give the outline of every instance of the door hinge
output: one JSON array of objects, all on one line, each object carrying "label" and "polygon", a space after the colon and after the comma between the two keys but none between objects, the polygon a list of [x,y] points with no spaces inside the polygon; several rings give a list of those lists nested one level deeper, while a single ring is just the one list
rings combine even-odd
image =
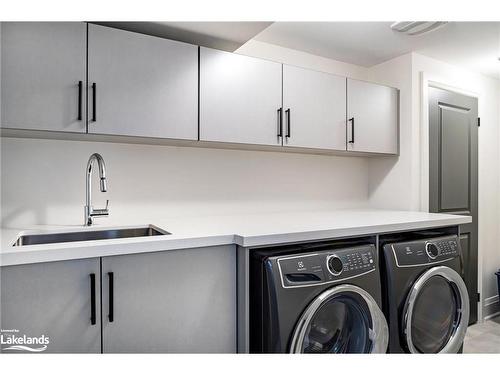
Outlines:
[{"label": "door hinge", "polygon": [[477,120],[477,126],[480,127],[480,117],[478,117]]},{"label": "door hinge", "polygon": [[481,295],[478,291],[477,296],[477,302],[480,302],[481,301],[480,296],[481,298]]}]

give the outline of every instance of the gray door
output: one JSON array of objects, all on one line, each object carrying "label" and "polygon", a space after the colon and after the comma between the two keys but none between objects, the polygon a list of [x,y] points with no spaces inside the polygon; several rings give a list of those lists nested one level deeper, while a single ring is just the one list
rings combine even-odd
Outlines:
[{"label": "gray door", "polygon": [[213,352],[226,353],[236,352],[236,251],[233,246],[226,246],[108,257],[102,259],[103,311],[103,352],[108,353],[204,353]]},{"label": "gray door", "polygon": [[474,219],[472,223],[460,226],[460,240],[463,253],[464,271],[464,277],[470,297],[470,324],[477,322],[477,313],[478,241],[477,216],[478,199],[477,195],[478,177],[477,173],[478,163],[478,129],[477,124],[478,108],[477,99],[436,88],[429,88],[429,141],[430,145],[429,156],[429,208],[430,212],[469,215]]},{"label": "gray door", "polygon": [[198,140],[198,50],[197,46],[97,25],[89,24],[88,35],[89,118],[88,133]]},{"label": "gray door", "polygon": [[399,93],[397,89],[376,84],[351,79],[347,79],[347,111],[348,115],[347,138],[347,150],[351,151],[390,154],[397,154],[399,145]]},{"label": "gray door", "polygon": [[86,24],[82,22],[1,22],[1,127],[7,128],[72,132],[86,132],[84,102],[86,67]]},{"label": "gray door", "polygon": [[330,74],[284,65],[283,70],[283,96],[284,120],[284,146],[288,146],[337,150],[346,150],[346,78]]},{"label": "gray door", "polygon": [[[12,348],[13,345],[1,345],[2,353],[25,352],[29,350],[57,353],[101,353],[101,344],[99,259],[76,260],[1,267],[1,329],[6,331],[2,332],[4,338],[9,335],[33,337],[43,341],[42,335],[49,340],[47,344],[42,342],[26,345],[29,348]],[[95,280],[94,286],[91,277]]]},{"label": "gray door", "polygon": [[200,140],[237,143],[268,145],[282,145],[282,139],[279,135],[279,117],[284,114],[277,111],[282,107],[282,64],[246,56],[200,47]]}]

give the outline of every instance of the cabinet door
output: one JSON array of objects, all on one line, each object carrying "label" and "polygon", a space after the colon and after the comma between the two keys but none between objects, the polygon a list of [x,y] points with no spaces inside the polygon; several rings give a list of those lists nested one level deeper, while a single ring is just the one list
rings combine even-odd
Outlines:
[{"label": "cabinet door", "polygon": [[[39,338],[43,335],[49,339],[44,352],[65,353],[101,353],[101,344],[99,258],[1,267],[1,329],[10,331],[2,333],[5,341],[8,335],[35,337]],[[10,353],[30,350],[18,350],[8,349],[11,345],[2,343],[2,353]],[[43,349],[44,343],[26,345],[33,349]],[[91,274],[96,282],[93,286],[91,280]],[[93,295],[95,304],[92,303]],[[91,320],[95,315],[95,321]]]},{"label": "cabinet door", "polygon": [[269,61],[205,48],[200,48],[200,140],[239,143],[267,145],[282,145],[282,139],[278,135],[280,126],[279,121],[280,114],[278,110],[282,107],[282,68],[281,64]]},{"label": "cabinet door", "polygon": [[89,118],[88,133],[198,140],[198,53],[197,46],[111,28],[89,24],[88,36],[89,108]]},{"label": "cabinet door", "polygon": [[348,140],[348,151],[354,151],[393,154],[398,154],[398,139],[399,135],[398,123],[399,113],[398,109],[399,93],[397,89],[370,83],[348,79],[347,84],[348,132],[347,136]]},{"label": "cabinet door", "polygon": [[[234,246],[227,246],[109,257],[102,260],[103,264],[103,351],[109,353],[179,353],[236,352],[236,252]],[[112,322],[110,316],[110,307],[112,312]]]},{"label": "cabinet door", "polygon": [[86,25],[81,22],[1,22],[1,127],[7,128],[72,132],[85,132],[84,105],[86,46]]},{"label": "cabinet door", "polygon": [[337,150],[346,150],[346,78],[320,72],[284,65],[283,70],[283,97],[284,119],[284,146],[290,146]]}]

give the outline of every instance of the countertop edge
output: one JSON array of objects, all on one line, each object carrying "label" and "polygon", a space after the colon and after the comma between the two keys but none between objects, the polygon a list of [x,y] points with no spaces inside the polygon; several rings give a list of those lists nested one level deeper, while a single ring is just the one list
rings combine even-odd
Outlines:
[{"label": "countertop edge", "polygon": [[412,230],[417,230],[429,228],[436,228],[466,224],[472,222],[472,219],[467,220],[465,217],[453,219],[444,219],[430,223],[427,221],[422,221],[393,224],[387,224],[341,228],[328,230],[309,231],[257,236],[248,236],[244,237],[235,235],[235,237],[239,237],[238,245],[244,247],[253,247],[269,245],[275,245],[287,242],[294,242],[311,241],[325,239],[330,239],[369,235],[380,235],[388,233],[401,232]]},{"label": "countertop edge", "polygon": [[468,216],[458,216],[454,218],[447,218],[432,220],[418,220],[395,223],[326,229],[257,235],[229,234],[193,237],[166,237],[156,240],[126,241],[122,239],[118,241],[111,240],[101,244],[91,244],[74,243],[70,246],[61,247],[53,246],[49,248],[36,248],[20,251],[12,250],[0,252],[0,266],[6,266],[92,258],[133,254],[218,246],[233,245],[244,247],[255,247],[297,242],[321,240],[379,234],[459,225],[472,222],[472,218]]}]

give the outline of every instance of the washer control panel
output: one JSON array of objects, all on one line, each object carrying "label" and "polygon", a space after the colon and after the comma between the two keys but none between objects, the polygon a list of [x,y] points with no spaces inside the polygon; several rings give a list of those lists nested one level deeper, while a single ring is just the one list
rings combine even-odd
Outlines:
[{"label": "washer control panel", "polygon": [[356,277],[376,269],[376,249],[374,245],[363,245],[355,247],[331,250],[324,250],[309,254],[302,254],[291,256],[276,257],[277,262],[279,269],[283,287],[289,287],[322,284]]},{"label": "washer control panel", "polygon": [[405,242],[385,245],[384,250],[392,253],[396,260],[398,266],[405,267],[423,265],[431,263],[440,262],[454,258],[460,255],[461,250],[458,236],[454,235],[455,236],[449,236],[409,242]]}]

